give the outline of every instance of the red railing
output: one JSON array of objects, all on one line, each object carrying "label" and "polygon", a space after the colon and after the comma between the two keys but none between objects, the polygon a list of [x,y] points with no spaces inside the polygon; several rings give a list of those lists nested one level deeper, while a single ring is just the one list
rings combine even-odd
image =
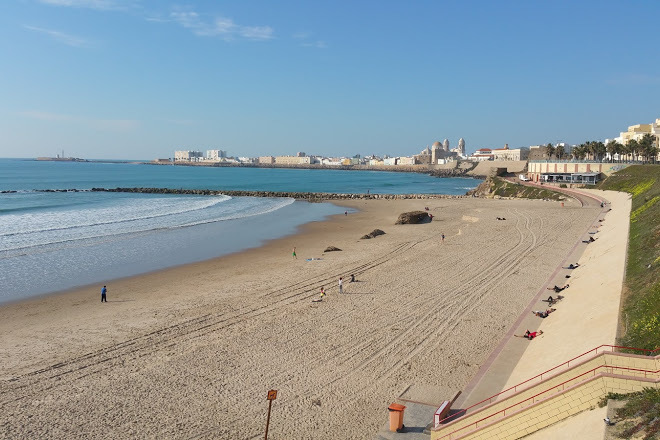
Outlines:
[{"label": "red railing", "polygon": [[598,356],[598,350],[605,347],[609,348],[611,353],[616,349],[623,349],[644,352],[648,354],[660,351],[660,348],[654,350],[646,349],[642,349],[631,347],[618,346],[603,344],[593,349],[583,353],[567,361],[528,379],[496,394],[472,405],[471,406],[449,416],[440,421],[441,424],[450,422],[459,417],[465,415],[467,411],[485,403],[490,404],[496,398],[510,391],[517,392],[517,388],[527,383],[536,379],[543,380],[543,376],[562,367],[570,368],[570,364],[578,359],[582,358],[594,352],[595,352],[592,357]]},{"label": "red railing", "polygon": [[501,414],[504,418],[506,415],[506,411],[516,407],[519,407],[529,401],[531,401],[527,406],[534,404],[536,398],[554,390],[564,391],[568,383],[573,382],[582,377],[591,374],[594,378],[596,375],[596,371],[600,369],[605,369],[612,374],[615,369],[620,370],[642,372],[644,373],[644,378],[648,378],[649,374],[659,375],[660,370],[646,370],[626,367],[616,366],[600,365],[594,368],[554,386],[532,396],[507,407],[492,414],[482,418],[465,426],[443,436],[438,439],[442,439],[469,428],[476,428],[479,423]]}]

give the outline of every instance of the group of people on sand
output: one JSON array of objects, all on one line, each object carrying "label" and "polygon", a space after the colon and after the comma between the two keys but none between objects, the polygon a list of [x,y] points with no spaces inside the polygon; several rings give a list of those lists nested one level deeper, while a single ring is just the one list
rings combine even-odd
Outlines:
[{"label": "group of people on sand", "polygon": [[[561,294],[553,297],[552,295],[547,298],[547,300],[542,300],[548,303],[549,308],[545,310],[535,310],[530,312],[537,317],[543,318],[547,318],[550,314],[556,311],[558,309],[550,307],[555,304],[559,301],[564,298]],[[531,340],[538,336],[543,334],[543,331],[531,332],[528,330],[522,335],[513,335],[516,337],[525,338]],[[554,285],[553,287],[548,287],[547,289],[558,293],[568,288],[570,284],[566,284],[563,286]],[[567,266],[562,268],[572,270],[578,268],[580,265],[577,263],[572,263]]]},{"label": "group of people on sand", "polygon": [[[313,302],[320,302],[325,298],[326,294],[324,286],[321,286],[320,291],[320,297],[317,299],[313,300]],[[338,289],[340,294],[344,294],[343,287],[344,281],[343,277],[339,277],[338,284]],[[354,274],[350,275],[349,283],[357,282],[357,281]]]}]

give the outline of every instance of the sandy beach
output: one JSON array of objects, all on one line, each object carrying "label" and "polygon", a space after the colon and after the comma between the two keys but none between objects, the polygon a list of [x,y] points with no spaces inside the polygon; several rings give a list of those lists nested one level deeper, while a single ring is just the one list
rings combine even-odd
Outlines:
[{"label": "sandy beach", "polygon": [[[341,204],[360,211],[307,225],[297,235],[272,241],[260,248],[209,261],[120,280],[108,280],[108,304],[100,304],[101,284],[0,307],[0,433],[7,438],[209,438],[244,439],[264,436],[268,389],[280,390],[273,407],[269,439],[342,438],[372,438],[387,419],[387,406],[406,388],[409,397],[429,402],[441,402],[452,392],[463,388],[600,211],[574,202],[560,203],[529,200],[466,199],[345,201]],[[399,213],[429,206],[434,222],[420,225],[393,225]],[[359,239],[377,227],[387,233],[371,240]],[[321,303],[313,303],[323,285],[328,295]],[[344,294],[338,294],[338,276],[344,276]],[[342,252],[322,253],[327,246],[337,246]],[[359,282],[347,283],[353,273]],[[296,245],[298,259],[290,254]]]}]

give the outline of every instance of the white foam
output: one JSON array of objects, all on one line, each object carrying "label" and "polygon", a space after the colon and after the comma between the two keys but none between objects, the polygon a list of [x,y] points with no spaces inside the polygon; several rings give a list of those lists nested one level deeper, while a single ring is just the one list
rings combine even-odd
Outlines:
[{"label": "white foam", "polygon": [[4,217],[0,233],[2,240],[0,251],[14,251],[9,253],[5,252],[4,257],[15,255],[18,250],[39,251],[32,248],[88,239],[103,239],[128,234],[143,233],[160,229],[185,227],[194,225],[254,216],[268,213],[293,203],[293,199],[243,197],[235,198],[224,195],[217,196],[195,196],[116,198],[107,199],[87,208],[73,208],[8,215]]}]

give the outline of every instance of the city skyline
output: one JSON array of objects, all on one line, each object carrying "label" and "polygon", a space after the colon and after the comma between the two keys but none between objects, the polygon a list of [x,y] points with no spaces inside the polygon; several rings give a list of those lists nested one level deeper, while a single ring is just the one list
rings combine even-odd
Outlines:
[{"label": "city skyline", "polygon": [[597,2],[537,4],[519,1],[458,3],[422,1],[410,5],[376,2],[266,2],[218,4],[200,1],[174,4],[143,0],[15,0],[0,4],[0,53],[5,61],[0,86],[0,157],[53,156],[65,149],[66,155],[91,159],[153,159],[190,144],[226,150],[233,156],[289,155],[299,151],[328,156],[381,155],[412,155],[433,142],[449,138],[454,149],[460,137],[466,138],[467,153],[508,144],[512,148],[559,142],[570,144],[616,137],[629,126],[656,120],[660,85],[660,61],[652,54],[659,4],[647,0],[633,4]]}]

